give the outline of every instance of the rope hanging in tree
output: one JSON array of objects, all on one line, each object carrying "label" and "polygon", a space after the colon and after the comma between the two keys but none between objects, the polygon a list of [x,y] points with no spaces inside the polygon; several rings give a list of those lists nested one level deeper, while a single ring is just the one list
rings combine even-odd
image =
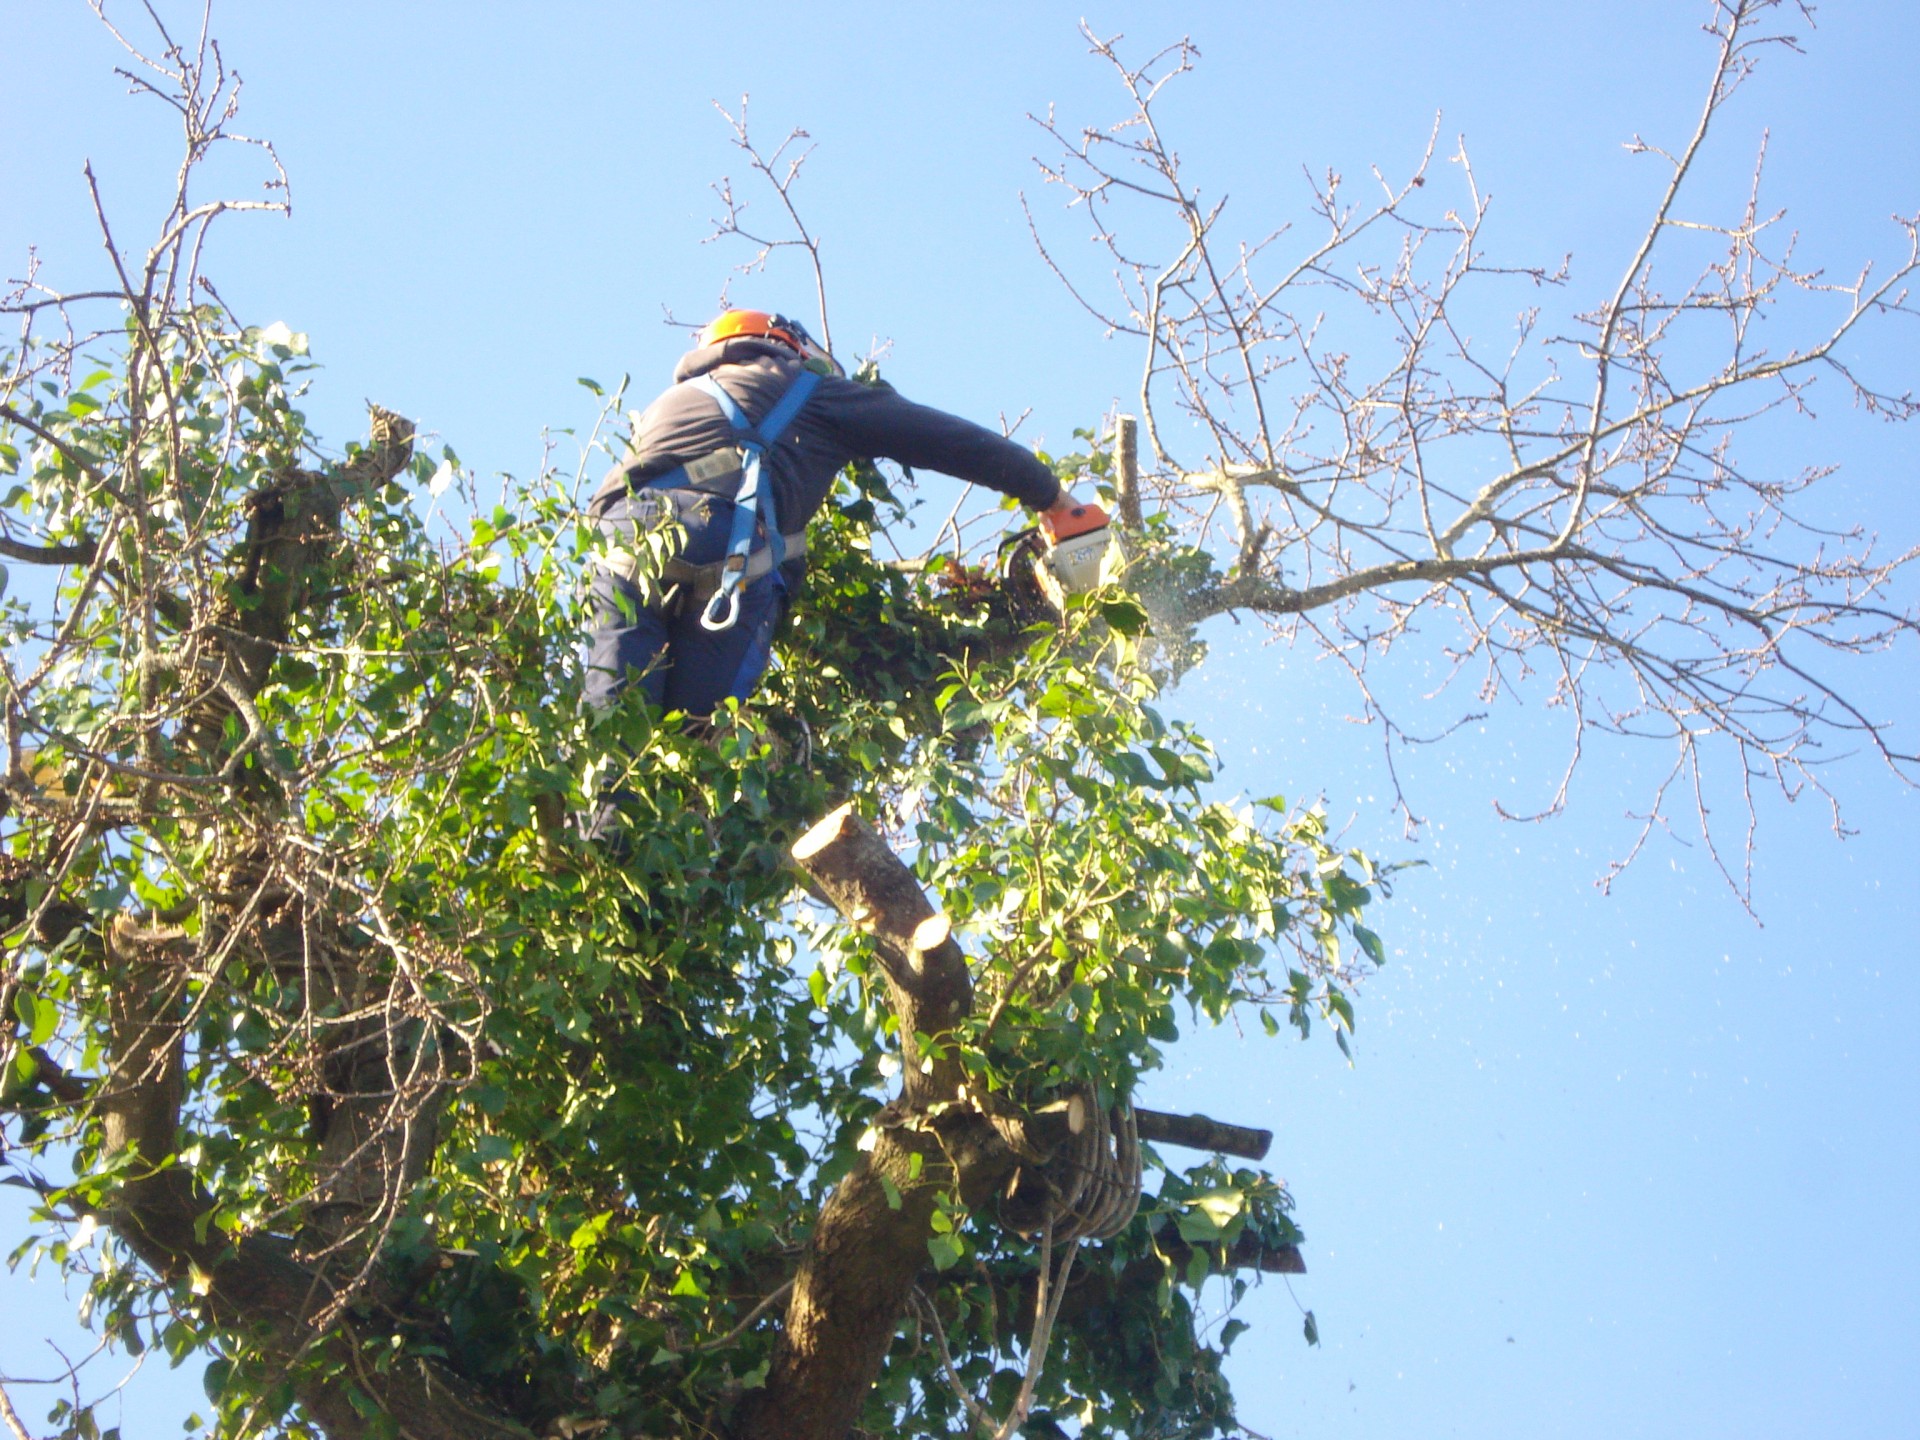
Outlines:
[{"label": "rope hanging in tree", "polygon": [[1065,1105],[1068,1117],[1067,1136],[1052,1154],[1022,1177],[1021,1196],[1003,1210],[1003,1219],[1029,1236],[1051,1227],[1054,1243],[1064,1245],[1081,1239],[1105,1240],[1121,1232],[1134,1217],[1141,1197],[1142,1174],[1136,1121],[1132,1105],[1124,1101],[1110,1109],[1098,1106],[1090,1089],[1072,1093]]},{"label": "rope hanging in tree", "polygon": [[1090,1088],[1073,1093],[1067,1100],[1068,1138],[1039,1168],[1046,1195],[1036,1223],[1020,1226],[1024,1233],[1040,1235],[1034,1326],[1029,1338],[1026,1372],[1009,1413],[997,1425],[955,1375],[937,1312],[927,1303],[950,1381],[978,1426],[989,1431],[993,1440],[1012,1440],[1028,1414],[1081,1241],[1110,1239],[1131,1223],[1140,1202],[1142,1176],[1136,1118],[1131,1102],[1123,1101],[1110,1109],[1098,1106]]}]

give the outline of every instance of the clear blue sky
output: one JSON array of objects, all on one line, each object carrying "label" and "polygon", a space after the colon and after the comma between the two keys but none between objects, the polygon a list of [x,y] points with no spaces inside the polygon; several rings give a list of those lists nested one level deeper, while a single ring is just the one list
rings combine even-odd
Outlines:
[{"label": "clear blue sky", "polygon": [[[1234,787],[1326,799],[1358,843],[1427,860],[1381,917],[1394,962],[1363,995],[1354,1068],[1329,1045],[1209,1038],[1185,1046],[1146,1100],[1276,1129],[1275,1163],[1298,1195],[1311,1273],[1292,1288],[1318,1314],[1324,1346],[1307,1350],[1285,1288],[1259,1291],[1234,1364],[1247,1424],[1273,1437],[1881,1437],[1920,1434],[1920,1057],[1912,856],[1920,849],[1920,801],[1863,763],[1835,772],[1860,834],[1839,843],[1813,804],[1764,808],[1756,892],[1764,929],[1742,914],[1697,849],[1661,840],[1608,898],[1593,889],[1659,756],[1602,753],[1558,823],[1522,829],[1495,820],[1493,799],[1524,796],[1554,760],[1551,718],[1510,712],[1422,759],[1411,779],[1434,830],[1416,850],[1400,842],[1374,734],[1345,722],[1353,704],[1328,669],[1223,625],[1211,661],[1169,701],[1220,741]],[[982,419],[1034,409],[1023,436],[1060,442],[1131,392],[1138,358],[1085,322],[1032,254],[1016,199],[1023,187],[1044,207],[1027,112],[1055,102],[1073,123],[1116,117],[1115,91],[1076,35],[1077,6],[252,3],[216,12],[228,59],[247,77],[245,127],[274,139],[294,179],[294,218],[232,223],[210,268],[243,318],[307,330],[325,368],[310,412],[336,443],[358,435],[363,396],[418,417],[482,473],[532,468],[544,429],[587,424],[592,405],[575,376],[662,381],[682,341],[658,317],[707,311],[738,252],[706,246],[712,179],[742,170],[709,103],[749,92],[763,136],[803,123],[819,143],[802,195],[826,241],[835,329],[844,350],[890,338],[889,374],[908,394]],[[1575,294],[1594,295],[1617,274],[1654,176],[1620,149],[1632,134],[1676,144],[1695,111],[1708,54],[1694,0],[1360,0],[1270,4],[1112,5],[1089,18],[1144,45],[1192,33],[1205,60],[1170,112],[1186,160],[1255,232],[1300,202],[1300,167],[1405,166],[1438,112],[1469,139],[1502,254],[1574,262]],[[1737,193],[1763,129],[1771,128],[1770,196],[1792,209],[1805,260],[1837,267],[1896,253],[1890,212],[1920,208],[1920,8],[1898,0],[1835,1],[1799,56],[1779,55],[1726,117],[1706,194]],[[79,166],[91,156],[124,236],[143,232],[175,153],[164,115],[112,80],[116,52],[77,0],[0,0],[0,261],[11,276],[37,243],[52,282],[84,287],[101,277]],[[1842,461],[1846,503],[1896,539],[1920,535],[1915,433],[1862,422],[1834,395],[1816,422],[1766,438],[1770,454]],[[0,1371],[38,1374],[64,1301],[15,1277],[0,1308]],[[171,1433],[198,1393],[186,1375],[136,1381],[128,1438]],[[1916,722],[1910,658],[1860,668],[1869,706]],[[798,272],[778,270],[735,297],[807,310]],[[1890,332],[1878,362],[1912,382],[1916,332]]]}]

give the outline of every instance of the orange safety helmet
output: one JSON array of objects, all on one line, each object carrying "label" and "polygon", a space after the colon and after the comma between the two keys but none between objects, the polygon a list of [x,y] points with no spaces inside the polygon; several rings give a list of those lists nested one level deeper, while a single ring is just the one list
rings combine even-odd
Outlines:
[{"label": "orange safety helmet", "polygon": [[803,325],[776,313],[737,309],[724,312],[700,331],[695,337],[694,348],[700,348],[738,337],[770,338],[785,344],[795,351],[811,369],[836,375],[844,373],[832,356],[814,340]]}]

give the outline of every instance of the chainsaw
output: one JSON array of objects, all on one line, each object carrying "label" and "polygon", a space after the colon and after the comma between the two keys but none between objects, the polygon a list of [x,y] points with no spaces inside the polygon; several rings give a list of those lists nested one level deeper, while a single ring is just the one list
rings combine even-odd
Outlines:
[{"label": "chainsaw", "polygon": [[1022,626],[1048,619],[1058,622],[1070,596],[1086,594],[1117,578],[1125,565],[1117,530],[1111,527],[1109,517],[1100,506],[1088,502],[1055,515],[1042,513],[1038,524],[1005,535],[998,547],[999,586],[1012,603],[1014,618]]},{"label": "chainsaw", "polygon": [[1084,503],[1057,515],[1043,514],[1038,527],[1045,540],[1044,561],[1065,594],[1085,594],[1116,578],[1125,563],[1116,532],[1112,530],[1108,514],[1096,503]]}]

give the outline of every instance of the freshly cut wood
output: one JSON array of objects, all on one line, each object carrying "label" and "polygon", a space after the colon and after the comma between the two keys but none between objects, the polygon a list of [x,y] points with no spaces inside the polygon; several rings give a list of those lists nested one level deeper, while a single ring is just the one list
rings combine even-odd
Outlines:
[{"label": "freshly cut wood", "polygon": [[850,802],[834,810],[799,837],[792,846],[791,853],[803,866],[815,856],[832,845],[840,838],[844,826],[854,810]]},{"label": "freshly cut wood", "polygon": [[952,937],[951,921],[946,915],[936,913],[915,927],[910,943],[909,960],[918,975],[937,967],[957,967],[964,972],[966,965],[966,956]]},{"label": "freshly cut wood", "polygon": [[923,923],[938,918],[914,875],[877,833],[846,803],[835,810],[795,841],[791,853],[825,897],[851,925],[873,935],[891,953],[884,958],[900,963],[916,951],[915,937]]},{"label": "freshly cut wood", "polygon": [[907,1098],[913,1102],[951,1098],[962,1077],[953,1063],[936,1066],[934,1075],[921,1074],[916,1036],[944,1033],[970,1012],[974,992],[965,954],[952,938],[950,922],[936,913],[914,874],[876,831],[847,804],[833,811],[796,841],[790,853],[812,883],[812,888],[856,929],[872,937],[889,984],[890,996],[900,1021],[907,1072]]}]

